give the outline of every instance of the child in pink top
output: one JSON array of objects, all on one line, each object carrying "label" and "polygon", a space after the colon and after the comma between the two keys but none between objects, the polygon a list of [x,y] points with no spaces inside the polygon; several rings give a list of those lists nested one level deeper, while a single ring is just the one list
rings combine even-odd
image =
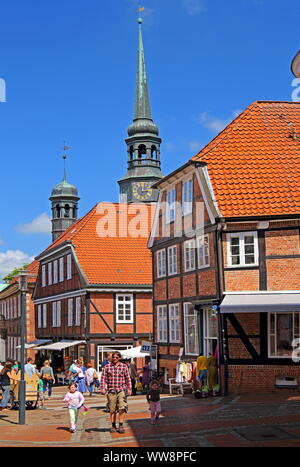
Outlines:
[{"label": "child in pink top", "polygon": [[76,431],[76,425],[78,417],[78,409],[83,405],[84,399],[82,393],[77,390],[77,386],[76,383],[71,383],[69,386],[69,391],[66,395],[63,402],[67,402],[68,406],[69,413],[70,419],[70,432],[73,433]]}]

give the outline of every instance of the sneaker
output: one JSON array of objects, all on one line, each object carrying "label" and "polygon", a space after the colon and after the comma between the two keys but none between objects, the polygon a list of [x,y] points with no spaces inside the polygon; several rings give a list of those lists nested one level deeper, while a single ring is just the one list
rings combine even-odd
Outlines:
[{"label": "sneaker", "polygon": [[154,425],[155,424],[155,420],[152,419],[151,421],[151,425]]},{"label": "sneaker", "polygon": [[70,428],[70,432],[73,433],[75,433],[76,430],[74,428]]},{"label": "sneaker", "polygon": [[110,433],[116,433],[117,431],[118,430],[114,427],[111,427],[110,429]]},{"label": "sneaker", "polygon": [[118,430],[118,432],[122,434],[126,432],[125,431],[124,427],[119,427]]}]

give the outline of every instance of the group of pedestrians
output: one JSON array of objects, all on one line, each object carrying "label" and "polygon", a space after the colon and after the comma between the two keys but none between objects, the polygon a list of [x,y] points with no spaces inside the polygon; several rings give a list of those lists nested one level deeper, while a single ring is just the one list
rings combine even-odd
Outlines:
[{"label": "group of pedestrians", "polygon": [[[88,391],[91,397],[92,396],[95,385],[99,385],[101,394],[107,396],[107,407],[110,414],[111,433],[125,433],[124,421],[128,408],[127,397],[132,394],[136,394],[136,382],[138,378],[138,373],[134,363],[126,362],[121,361],[122,357],[121,353],[117,351],[111,353],[107,356],[107,360],[102,362],[102,366],[101,381],[99,382],[97,373],[92,363],[88,363],[85,368],[83,360],[79,359],[73,362],[68,371],[70,383],[68,392],[64,398],[68,408],[70,421],[70,430],[73,434],[76,430],[76,426],[80,409],[83,409],[83,414],[87,413],[88,408],[84,405],[85,399],[83,394]],[[32,358],[28,358],[25,367],[25,373],[30,377],[36,373],[39,375],[38,396],[38,406],[42,408],[44,405],[45,393],[48,392],[48,397],[51,397],[52,391],[52,386],[55,382],[53,369],[47,359],[38,373]],[[144,389],[147,383],[146,397],[149,404],[149,409],[151,416],[151,424],[157,424],[161,410],[160,403],[160,390],[158,381],[149,381],[149,375],[147,371],[144,379]],[[18,362],[8,362],[0,366],[1,385],[3,394],[0,406],[0,410],[7,410],[7,406],[10,394],[10,382],[15,379],[15,376],[19,370]]]}]

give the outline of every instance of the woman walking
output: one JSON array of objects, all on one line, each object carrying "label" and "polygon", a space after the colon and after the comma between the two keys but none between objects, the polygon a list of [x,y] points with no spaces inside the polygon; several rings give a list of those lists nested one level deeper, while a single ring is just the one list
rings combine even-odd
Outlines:
[{"label": "woman walking", "polygon": [[52,392],[52,384],[55,384],[55,380],[52,367],[51,368],[49,360],[45,360],[43,367],[41,368],[40,377],[43,381],[43,389],[44,395],[48,389],[48,396],[50,399]]}]

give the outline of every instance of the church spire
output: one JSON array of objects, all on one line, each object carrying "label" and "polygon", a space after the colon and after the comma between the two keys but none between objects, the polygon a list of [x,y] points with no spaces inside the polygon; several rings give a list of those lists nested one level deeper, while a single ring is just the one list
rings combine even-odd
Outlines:
[{"label": "church spire", "polygon": [[136,88],[135,105],[134,120],[144,118],[152,120],[150,106],[148,90],[146,72],[143,43],[142,32],[142,18],[138,18],[139,28],[138,53],[137,69],[136,74]]},{"label": "church spire", "polygon": [[128,169],[125,177],[118,181],[120,188],[120,200],[126,202],[135,202],[139,201],[150,202],[156,202],[158,197],[158,189],[152,189],[152,185],[157,181],[163,177],[160,168],[160,146],[161,142],[157,125],[153,122],[151,114],[145,63],[144,51],[142,33],[142,19],[138,18],[138,52],[136,74],[136,86],[134,116],[133,122],[128,127],[128,137],[125,141],[127,145],[128,158],[127,159]]}]

